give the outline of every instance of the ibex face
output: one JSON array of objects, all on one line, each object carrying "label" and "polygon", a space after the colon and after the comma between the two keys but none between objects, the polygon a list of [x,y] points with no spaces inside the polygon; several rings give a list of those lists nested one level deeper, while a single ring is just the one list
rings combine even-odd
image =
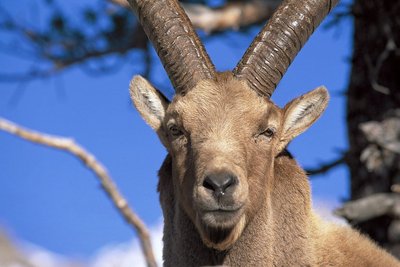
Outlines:
[{"label": "ibex face", "polygon": [[202,81],[184,96],[179,95],[169,104],[162,95],[141,77],[137,77],[132,81],[131,94],[132,100],[143,117],[156,132],[172,157],[172,176],[176,199],[197,228],[204,243],[208,246],[223,250],[233,244],[240,235],[246,223],[252,219],[257,211],[268,197],[273,177],[274,158],[280,153],[291,139],[305,130],[319,117],[326,106],[328,99],[327,91],[323,88],[317,89],[289,103],[285,108],[281,109],[268,99],[261,97],[247,86],[245,82],[238,80],[230,73],[218,74],[218,79]]},{"label": "ibex face", "polygon": [[327,89],[319,88],[291,102],[282,110],[269,100],[277,84],[296,55],[313,31],[338,0],[285,0],[253,42],[232,73],[217,73],[185,13],[176,0],[127,0],[137,14],[146,33],[154,45],[174,86],[177,94],[171,103],[144,79],[138,76],[131,81],[131,97],[136,107],[147,122],[158,134],[161,141],[166,147],[172,158],[172,180],[174,191],[174,198],[196,227],[203,241],[207,246],[223,250],[229,247],[238,239],[247,223],[251,220],[265,201],[269,201],[269,194],[273,181],[274,159],[293,138],[305,130],[320,116],[328,101]]}]

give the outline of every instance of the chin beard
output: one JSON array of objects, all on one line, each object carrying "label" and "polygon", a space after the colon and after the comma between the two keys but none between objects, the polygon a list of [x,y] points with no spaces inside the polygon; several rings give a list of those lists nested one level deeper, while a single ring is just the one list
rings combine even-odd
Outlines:
[{"label": "chin beard", "polygon": [[221,251],[229,249],[238,239],[242,233],[245,226],[246,221],[245,216],[242,216],[237,224],[232,227],[213,227],[215,226],[208,227],[207,225],[201,224],[198,228],[200,232],[200,235],[204,243],[207,247],[215,249]]}]

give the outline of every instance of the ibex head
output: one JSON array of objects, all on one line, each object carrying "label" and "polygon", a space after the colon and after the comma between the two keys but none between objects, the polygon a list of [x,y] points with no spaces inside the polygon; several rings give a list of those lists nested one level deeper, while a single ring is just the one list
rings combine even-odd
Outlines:
[{"label": "ibex head", "polygon": [[316,27],[336,2],[327,0],[285,1],[270,20],[253,42],[233,72],[217,73],[184,12],[175,0],[157,0],[137,1],[129,0],[130,4],[135,9],[146,32],[155,46],[176,90],[176,95],[171,103],[156,89],[142,77],[136,76],[132,81],[130,87],[131,97],[137,109],[146,121],[156,132],[172,158],[172,181],[176,200],[196,227],[203,241],[207,246],[222,250],[228,248],[238,239],[247,222],[251,221],[259,208],[268,199],[273,177],[274,160],[292,139],[307,129],[322,113],[326,107],[329,97],[325,87],[320,87],[290,102],[282,109],[276,106],[269,98],[291,62]]}]

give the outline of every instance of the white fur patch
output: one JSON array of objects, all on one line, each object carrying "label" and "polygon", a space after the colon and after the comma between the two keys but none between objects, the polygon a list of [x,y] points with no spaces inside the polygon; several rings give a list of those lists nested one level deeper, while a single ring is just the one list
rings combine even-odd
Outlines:
[{"label": "white fur patch", "polygon": [[299,103],[290,113],[285,124],[286,125],[286,129],[284,130],[288,130],[294,126],[300,121],[309,119],[308,117],[313,114],[316,110],[316,106],[317,107],[321,104],[322,100],[323,99],[319,98],[317,99],[308,99],[304,101]]},{"label": "white fur patch", "polygon": [[135,76],[130,83],[130,92],[131,98],[135,106],[141,115],[144,119],[153,129],[157,131],[160,127],[165,115],[166,110],[168,105],[167,101],[147,80],[140,76]]},{"label": "white fur patch", "polygon": [[304,131],[316,120],[317,120],[325,109],[329,98],[327,91],[324,87],[319,87],[288,104],[286,111],[287,112],[284,125],[284,132],[289,136],[295,135],[299,134]]},{"label": "white fur patch", "polygon": [[165,112],[163,108],[162,104],[159,98],[153,91],[147,90],[145,88],[138,86],[139,91],[139,95],[141,99],[140,100],[148,110],[148,112],[155,116],[160,120],[165,117]]}]

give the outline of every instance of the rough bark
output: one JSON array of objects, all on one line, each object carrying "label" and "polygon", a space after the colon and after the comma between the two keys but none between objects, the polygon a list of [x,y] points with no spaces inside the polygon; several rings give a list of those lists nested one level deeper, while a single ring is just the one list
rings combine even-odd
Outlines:
[{"label": "rough bark", "polygon": [[[355,200],[375,194],[391,192],[391,188],[400,182],[400,76],[399,68],[400,64],[400,2],[396,0],[355,0],[353,9],[355,26],[354,33],[354,43],[353,64],[348,92],[347,109],[347,119],[350,151],[346,162],[349,167],[351,178],[351,199]],[[352,222],[355,226],[400,258],[400,231],[396,231],[400,219],[395,214],[388,212],[368,219],[362,222]]]}]

